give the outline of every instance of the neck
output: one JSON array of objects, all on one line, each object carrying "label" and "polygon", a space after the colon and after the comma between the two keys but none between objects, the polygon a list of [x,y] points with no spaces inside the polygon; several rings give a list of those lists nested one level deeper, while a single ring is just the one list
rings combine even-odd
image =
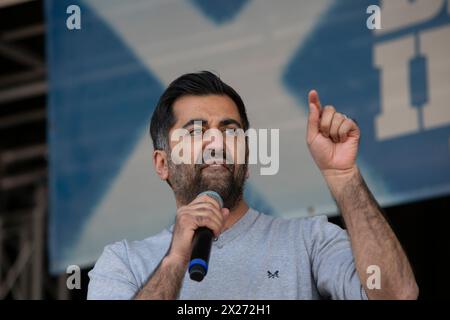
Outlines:
[{"label": "neck", "polygon": [[225,230],[228,229],[241,219],[249,209],[248,205],[247,204],[243,198],[242,198],[235,207],[230,213],[226,221],[225,222]]}]

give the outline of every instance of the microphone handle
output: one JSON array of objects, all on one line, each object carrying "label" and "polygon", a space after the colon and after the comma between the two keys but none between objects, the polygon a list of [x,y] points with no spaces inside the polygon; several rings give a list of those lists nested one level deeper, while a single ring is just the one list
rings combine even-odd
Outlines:
[{"label": "microphone handle", "polygon": [[206,227],[199,227],[195,232],[193,240],[193,248],[190,261],[189,268],[189,273],[191,279],[199,282],[203,280],[207,273],[212,243],[214,235],[210,229]]}]

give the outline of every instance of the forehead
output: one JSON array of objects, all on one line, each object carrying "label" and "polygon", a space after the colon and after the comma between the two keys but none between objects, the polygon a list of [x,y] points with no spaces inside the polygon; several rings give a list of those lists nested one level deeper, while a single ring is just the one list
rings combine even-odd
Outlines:
[{"label": "forehead", "polygon": [[237,106],[231,98],[225,95],[216,95],[196,96],[188,95],[177,99],[173,106],[173,110],[177,124],[184,123],[192,119],[201,118],[207,120],[210,122],[220,121],[225,118],[233,118],[241,123],[241,121]]}]

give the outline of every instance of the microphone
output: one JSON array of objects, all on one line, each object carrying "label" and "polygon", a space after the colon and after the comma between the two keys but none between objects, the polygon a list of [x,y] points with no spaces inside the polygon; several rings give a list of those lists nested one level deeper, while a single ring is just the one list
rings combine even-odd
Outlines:
[{"label": "microphone", "polygon": [[[210,229],[206,227],[199,227],[195,232],[193,240],[193,246],[190,263],[189,264],[189,273],[192,280],[200,282],[206,275],[208,270],[208,266],[212,242],[214,235]],[[197,197],[205,194],[215,199],[218,203],[220,208],[223,208],[223,201],[221,197],[217,192],[208,190],[200,193]]]}]

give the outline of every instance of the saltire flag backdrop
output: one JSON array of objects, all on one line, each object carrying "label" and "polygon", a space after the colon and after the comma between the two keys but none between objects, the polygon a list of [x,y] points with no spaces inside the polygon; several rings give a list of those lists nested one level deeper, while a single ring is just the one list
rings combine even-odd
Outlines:
[{"label": "saltire flag backdrop", "polygon": [[[389,1],[361,0],[270,1],[248,0],[88,0],[82,1],[46,0],[48,66],[49,70],[48,139],[50,150],[50,204],[49,237],[50,268],[53,273],[64,272],[68,265],[90,266],[94,263],[105,245],[123,239],[143,239],[156,233],[173,222],[176,209],[172,191],[153,173],[151,140],[148,135],[149,120],[158,98],[168,83],[183,73],[204,70],[213,70],[240,93],[247,107],[252,128],[279,129],[279,169],[276,175],[262,176],[259,170],[264,164],[252,167],[245,195],[251,206],[268,214],[293,217],[321,214],[335,214],[337,210],[325,183],[310,156],[305,141],[308,90],[317,88],[323,104],[330,104],[357,121],[362,131],[358,163],[369,186],[382,205],[391,205],[450,193],[450,4],[444,0]],[[370,15],[366,10],[371,4],[381,7],[381,30],[369,29],[366,22]],[[68,23],[75,11],[67,10],[72,5],[79,7],[80,29],[68,29]]]}]

